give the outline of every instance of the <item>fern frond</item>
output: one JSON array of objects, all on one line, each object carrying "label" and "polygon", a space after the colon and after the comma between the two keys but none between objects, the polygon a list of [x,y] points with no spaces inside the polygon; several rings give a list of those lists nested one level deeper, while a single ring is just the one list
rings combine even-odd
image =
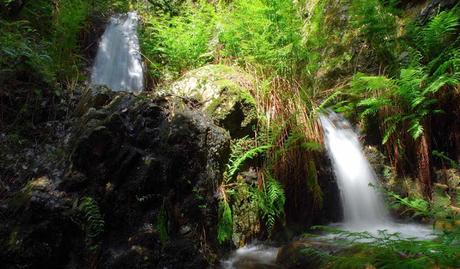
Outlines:
[{"label": "fern frond", "polygon": [[229,179],[234,177],[246,160],[252,159],[260,154],[264,153],[266,151],[271,148],[271,145],[263,145],[258,147],[257,147],[245,152],[243,155],[235,159],[231,160],[227,167],[228,167],[227,172],[228,170],[227,175]]},{"label": "fern frond", "polygon": [[441,12],[433,18],[421,32],[422,36],[421,37],[424,47],[425,52],[428,54],[433,54],[439,52],[440,48],[445,47],[445,43],[449,37],[455,34],[456,30],[459,25],[459,20],[460,16],[458,14],[457,9],[454,9],[450,11],[445,11]]},{"label": "fern frond", "polygon": [[265,186],[263,190],[254,189],[254,197],[257,202],[257,205],[262,215],[261,217],[265,221],[265,225],[268,231],[271,232],[277,220],[284,216],[285,195],[284,190],[282,186],[278,181],[273,178],[269,176],[267,181],[265,182]]},{"label": "fern frond", "polygon": [[220,199],[219,202],[219,210],[218,231],[217,238],[220,244],[221,244],[231,239],[233,232],[233,221],[232,212],[230,207],[228,203],[225,199]]},{"label": "fern frond", "polygon": [[87,237],[91,239],[97,238],[104,231],[104,227],[105,223],[96,201],[90,197],[84,197],[80,202],[79,208],[82,213],[85,220],[84,224]]}]

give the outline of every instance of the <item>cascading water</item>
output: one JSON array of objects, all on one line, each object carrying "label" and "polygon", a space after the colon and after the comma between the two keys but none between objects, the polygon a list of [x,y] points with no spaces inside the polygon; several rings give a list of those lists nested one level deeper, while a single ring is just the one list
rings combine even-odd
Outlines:
[{"label": "cascading water", "polygon": [[348,227],[358,229],[378,225],[391,222],[389,215],[379,194],[369,185],[376,185],[376,177],[361,148],[357,134],[352,129],[349,123],[338,115],[331,112],[328,116],[322,115],[320,119],[324,130],[326,147],[333,165],[334,171],[340,191],[343,205],[344,215],[344,221]]},{"label": "cascading water", "polygon": [[143,70],[138,38],[137,33],[138,15],[134,12],[130,12],[126,14],[113,16],[110,20],[102,37],[99,46],[92,71],[91,78],[91,85],[104,85],[115,91],[141,91],[144,86]]},{"label": "cascading water", "polygon": [[332,111],[325,115],[321,115],[320,120],[324,131],[324,135],[327,152],[331,160],[339,188],[344,212],[344,221],[341,226],[346,230],[355,231],[367,231],[372,233],[381,230],[386,230],[389,232],[397,232],[406,237],[411,237],[426,238],[431,237],[432,230],[422,225],[396,223],[390,216],[379,193],[371,186],[376,184],[376,175],[364,154],[358,136],[353,130],[350,123],[342,117]]},{"label": "cascading water", "polygon": [[[330,157],[339,188],[344,211],[344,222],[339,225],[341,229],[350,231],[367,232],[377,235],[378,231],[385,230],[389,233],[399,233],[401,237],[427,239],[435,237],[431,228],[422,225],[398,223],[392,219],[384,204],[383,198],[371,185],[376,185],[377,181],[375,173],[364,154],[358,136],[353,130],[350,123],[334,112],[330,112],[326,115],[321,115],[320,120],[324,131],[324,135],[327,152]],[[237,250],[226,260],[222,261],[222,268],[227,269],[256,268],[279,268],[275,261],[279,249],[258,244],[246,246]],[[331,240],[331,235],[317,238],[319,240]]]}]

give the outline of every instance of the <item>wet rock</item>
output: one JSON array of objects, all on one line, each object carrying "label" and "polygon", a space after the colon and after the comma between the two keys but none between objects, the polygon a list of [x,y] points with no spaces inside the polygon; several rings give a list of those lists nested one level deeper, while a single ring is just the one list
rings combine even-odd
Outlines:
[{"label": "wet rock", "polygon": [[388,171],[389,167],[386,164],[386,158],[384,154],[379,151],[376,147],[371,146],[367,146],[365,147],[364,148],[364,153],[367,159],[374,170],[377,176],[380,180],[384,181],[388,179]]},{"label": "wet rock", "polygon": [[257,120],[256,105],[250,91],[254,88],[254,78],[233,67],[222,65],[208,65],[189,72],[171,86],[168,91],[175,95],[194,100],[198,102],[201,106],[201,110],[209,114],[218,125],[228,130],[233,138],[239,138],[253,133]]},{"label": "wet rock", "polygon": [[[208,262],[204,255],[203,245],[216,245],[217,202],[214,194],[222,179],[225,164],[228,158],[230,137],[227,131],[215,125],[205,113],[194,110],[181,99],[173,97],[134,96],[130,94],[119,93],[102,107],[89,109],[76,126],[74,134],[71,138],[73,169],[62,185],[66,190],[86,194],[97,199],[104,217],[106,232],[100,243],[104,246],[101,255],[104,268],[206,268]],[[207,235],[207,242],[200,241],[204,230]],[[146,241],[139,238],[151,238]]]},{"label": "wet rock", "polygon": [[46,177],[41,177],[30,181],[21,191],[3,202],[0,207],[2,218],[0,222],[0,258],[3,268],[61,268],[68,262],[70,249],[75,235],[79,233],[78,226],[73,223],[70,218],[72,204],[70,199],[65,197],[64,193],[57,191],[53,183]]},{"label": "wet rock", "polygon": [[250,190],[251,185],[244,182],[247,180],[251,180],[253,175],[252,175],[251,171],[242,172],[247,177],[238,176],[238,185],[235,189],[235,193],[233,196],[232,208],[233,216],[233,229],[232,240],[234,245],[238,247],[244,246],[258,235],[261,229],[259,218],[259,208],[256,203]]},{"label": "wet rock", "polygon": [[458,3],[458,0],[431,0],[429,4],[427,5],[425,9],[422,10],[418,17],[418,20],[422,25],[426,23],[434,16],[440,11],[452,8],[453,7]]}]

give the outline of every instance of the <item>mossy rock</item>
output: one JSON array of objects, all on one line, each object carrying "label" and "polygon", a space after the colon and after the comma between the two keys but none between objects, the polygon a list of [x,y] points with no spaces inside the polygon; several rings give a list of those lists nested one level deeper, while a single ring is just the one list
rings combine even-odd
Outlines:
[{"label": "mossy rock", "polygon": [[187,73],[180,79],[171,85],[168,89],[172,94],[194,100],[200,103],[202,111],[206,112],[220,126],[228,130],[233,138],[239,138],[252,134],[257,122],[257,114],[256,103],[250,91],[254,88],[254,78],[238,69],[234,67],[223,65],[209,65],[193,70]]},{"label": "mossy rock", "polygon": [[[258,207],[251,192],[251,186],[245,182],[242,176],[238,175],[237,179],[238,183],[233,196],[234,199],[232,207],[233,217],[233,228],[232,241],[235,246],[240,247],[246,244],[253,239],[259,234],[261,227],[258,215]],[[249,172],[244,173],[248,174]]]},{"label": "mossy rock", "polygon": [[301,240],[292,242],[289,244],[282,247],[278,253],[276,261],[282,268],[291,269],[295,269],[322,268],[322,266],[326,264],[330,253],[335,247],[324,242],[316,241],[310,241],[306,239]]}]

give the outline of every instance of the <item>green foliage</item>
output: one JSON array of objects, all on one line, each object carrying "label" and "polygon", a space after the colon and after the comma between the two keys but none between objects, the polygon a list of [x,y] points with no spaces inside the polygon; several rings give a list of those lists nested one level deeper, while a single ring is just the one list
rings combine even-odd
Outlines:
[{"label": "green foliage", "polygon": [[257,205],[260,210],[262,218],[265,222],[268,231],[271,232],[277,220],[281,219],[284,215],[284,208],[286,197],[282,185],[275,179],[269,176],[264,185],[264,187],[262,190],[254,189],[254,198],[257,202]]},{"label": "green foliage", "polygon": [[105,223],[102,215],[96,201],[90,197],[85,197],[80,200],[79,208],[83,215],[84,221],[84,227],[86,234],[87,238],[91,240],[97,239],[104,231],[104,227]]},{"label": "green foliage", "polygon": [[413,218],[418,216],[425,217],[432,217],[433,215],[430,207],[430,203],[424,199],[416,198],[412,199],[408,197],[404,197],[404,198],[399,195],[395,193],[390,191],[386,191],[387,196],[390,198],[390,203],[393,208],[400,209],[402,208],[404,210],[401,212],[401,216],[409,212]]},{"label": "green foliage", "polygon": [[380,268],[454,268],[460,267],[460,231],[447,232],[442,234],[437,238],[433,240],[420,240],[412,238],[403,238],[396,234],[389,233],[385,231],[379,231],[378,235],[373,235],[367,232],[355,232],[337,231],[330,230],[338,235],[343,240],[335,240],[334,243],[346,247],[345,255],[338,255],[330,258],[330,265],[334,268],[365,268],[370,265]]},{"label": "green foliage", "polygon": [[226,200],[224,199],[220,199],[219,202],[219,212],[218,229],[218,233],[217,238],[220,244],[221,244],[228,241],[232,238],[233,230],[233,223],[232,212],[230,206]]},{"label": "green foliage", "polygon": [[317,171],[315,163],[313,160],[309,160],[307,164],[307,183],[311,197],[312,195],[314,205],[319,208],[322,208],[323,204],[323,191],[322,191],[318,181]]},{"label": "green foliage", "polygon": [[168,217],[166,211],[163,206],[160,211],[157,217],[155,224],[155,226],[158,232],[160,237],[160,241],[164,244],[168,239]]},{"label": "green foliage", "polygon": [[378,189],[384,193],[385,193],[392,208],[400,210],[400,215],[408,215],[412,217],[419,217],[432,220],[434,226],[438,221],[445,223],[454,223],[458,218],[457,214],[453,210],[453,209],[441,201],[436,201],[440,199],[437,199],[432,203],[424,199],[419,198],[415,198],[403,197],[395,192],[389,191],[383,188]]},{"label": "green foliage", "polygon": [[363,38],[369,43],[377,54],[377,57],[382,61],[389,64],[393,64],[395,60],[396,41],[396,19],[395,17],[388,8],[381,4],[379,0],[355,0],[351,2],[350,13],[350,22],[352,27],[358,29]]},{"label": "green foliage", "polygon": [[247,139],[243,138],[237,142],[232,145],[232,150],[231,155],[229,161],[227,165],[227,169],[225,173],[225,177],[229,180],[234,178],[239,170],[245,162],[258,156],[264,153],[271,148],[271,145],[264,145],[252,148],[253,149],[246,150],[242,147],[242,143]]},{"label": "green foliage", "polygon": [[453,168],[460,170],[460,164],[456,161],[448,157],[444,152],[440,152],[440,151],[435,150],[433,151],[432,152],[433,156],[434,156],[442,160],[447,162]]},{"label": "green foliage", "polygon": [[16,75],[16,72],[27,72],[32,75],[41,76],[47,81],[53,80],[52,65],[53,62],[47,51],[50,45],[49,43],[39,37],[33,27],[26,21],[7,22],[7,21],[0,20],[0,32],[3,32],[0,36],[0,44],[2,44],[0,48],[0,83],[4,84],[4,81]]},{"label": "green foliage", "polygon": [[387,142],[390,137],[400,131],[407,131],[415,140],[424,133],[424,120],[431,115],[441,111],[435,107],[437,100],[434,96],[441,90],[457,85],[460,81],[460,55],[457,49],[446,47],[442,51],[433,49],[443,47],[438,41],[443,42],[452,38],[452,32],[457,28],[459,17],[456,11],[442,12],[436,16],[424,27],[414,32],[419,34],[417,47],[411,49],[411,65],[400,70],[399,77],[395,78],[389,78],[382,76],[367,76],[359,73],[354,76],[350,86],[351,103],[342,104],[342,109],[349,110],[359,109],[361,118],[375,115],[383,108],[390,108],[397,113],[390,115],[384,120],[385,126],[385,132],[383,136],[383,143]]},{"label": "green foliage", "polygon": [[420,50],[428,56],[434,57],[440,54],[444,49],[448,48],[450,47],[445,45],[455,40],[456,36],[457,29],[459,25],[459,20],[460,16],[458,8],[448,11],[442,11],[437,15],[423,28],[419,29],[419,34],[415,38]]},{"label": "green foliage", "polygon": [[190,3],[186,5],[182,6],[182,13],[178,16],[172,16],[170,13],[144,14],[145,26],[140,32],[141,46],[145,55],[149,60],[149,69],[153,77],[157,79],[173,79],[190,69],[199,67],[213,59],[213,51],[216,44],[213,40],[215,33],[215,24],[216,17],[213,6],[202,1],[198,4]]},{"label": "green foliage", "polygon": [[90,2],[86,0],[66,0],[62,1],[59,1],[54,15],[53,28],[54,28],[52,40],[53,45],[53,57],[56,63],[56,70],[62,78],[71,78],[76,76],[81,65],[81,60],[78,56],[78,44],[77,40],[79,32],[85,27],[86,19],[91,9]]},{"label": "green foliage", "polygon": [[224,47],[222,52],[223,56],[229,57],[236,60],[242,64],[248,63],[259,66],[265,71],[288,76],[296,72],[296,64],[301,60],[301,42],[302,22],[297,13],[294,1],[276,0],[257,0],[253,1],[237,0],[231,3],[227,8],[222,10],[222,30],[218,38]]}]

